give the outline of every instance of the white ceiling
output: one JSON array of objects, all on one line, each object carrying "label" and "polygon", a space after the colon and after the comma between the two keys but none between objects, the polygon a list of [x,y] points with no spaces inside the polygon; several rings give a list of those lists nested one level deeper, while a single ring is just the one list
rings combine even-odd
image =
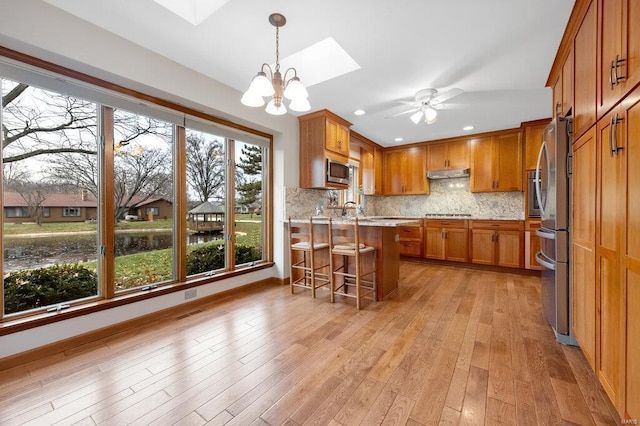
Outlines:
[{"label": "white ceiling", "polygon": [[[353,123],[352,129],[384,146],[432,140],[462,135],[464,125],[474,125],[473,133],[517,127],[521,122],[549,117],[551,113],[551,90],[544,86],[575,0],[334,0],[318,1],[282,0],[230,0],[196,27],[152,0],[45,0],[53,5],[142,46],[243,92],[262,64],[275,62],[275,28],[268,23],[268,16],[274,12],[283,13],[288,22],[280,31],[280,54],[283,58],[331,36],[360,65],[360,69],[308,88],[312,111],[326,108]],[[452,88],[460,88],[465,92],[448,102],[449,108],[440,111],[437,122],[430,125],[412,123],[408,114],[392,119],[384,118],[409,108],[397,99],[410,99],[418,90],[431,87],[443,92]],[[366,114],[358,117],[352,113],[357,109],[364,109]],[[403,142],[394,142],[396,137],[403,137]]]}]

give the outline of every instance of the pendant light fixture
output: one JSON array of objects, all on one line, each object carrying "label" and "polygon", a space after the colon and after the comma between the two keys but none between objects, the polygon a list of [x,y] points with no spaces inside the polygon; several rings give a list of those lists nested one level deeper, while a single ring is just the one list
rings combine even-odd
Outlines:
[{"label": "pendant light fixture", "polygon": [[[262,107],[265,103],[264,97],[271,97],[265,109],[266,112],[273,115],[282,115],[288,113],[284,103],[284,98],[290,100],[289,108],[294,111],[302,112],[310,110],[310,105],[307,99],[309,94],[298,78],[296,68],[289,68],[284,72],[284,76],[280,73],[279,52],[279,28],[286,24],[286,19],[282,14],[274,13],[269,16],[269,22],[276,27],[276,56],[275,69],[272,69],[270,65],[266,63],[263,64],[260,71],[254,76],[248,89],[243,95],[241,99],[242,104],[252,107]],[[267,69],[269,73],[269,77],[267,77]],[[293,74],[287,79],[291,72]]]}]

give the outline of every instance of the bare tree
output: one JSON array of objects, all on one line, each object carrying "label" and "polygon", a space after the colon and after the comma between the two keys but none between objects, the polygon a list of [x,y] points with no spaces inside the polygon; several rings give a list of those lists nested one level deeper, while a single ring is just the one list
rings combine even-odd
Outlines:
[{"label": "bare tree", "polygon": [[44,213],[44,202],[47,196],[50,192],[50,186],[42,182],[35,182],[31,180],[25,180],[13,182],[13,189],[20,194],[27,204],[29,215],[35,222],[39,226],[41,226]]},{"label": "bare tree", "polygon": [[225,174],[223,141],[216,139],[206,139],[202,135],[194,133],[188,133],[186,138],[187,152],[187,168],[186,173],[187,181],[191,189],[201,202],[210,201],[224,197]]}]

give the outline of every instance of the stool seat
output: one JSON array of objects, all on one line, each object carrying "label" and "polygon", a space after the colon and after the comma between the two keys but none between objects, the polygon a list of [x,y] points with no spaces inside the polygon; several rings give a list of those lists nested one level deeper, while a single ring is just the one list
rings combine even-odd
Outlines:
[{"label": "stool seat", "polygon": [[313,242],[315,243],[311,244],[310,242],[299,242],[292,245],[291,248],[295,250],[308,250],[312,248],[315,250],[317,250],[330,247],[328,243]]}]

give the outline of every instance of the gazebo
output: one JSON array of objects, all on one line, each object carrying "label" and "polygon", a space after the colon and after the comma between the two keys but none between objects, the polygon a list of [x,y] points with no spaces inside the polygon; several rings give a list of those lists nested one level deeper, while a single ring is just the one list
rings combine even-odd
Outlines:
[{"label": "gazebo", "polygon": [[207,201],[188,211],[188,228],[190,231],[207,233],[210,232],[221,232],[224,228],[224,222],[225,210],[224,206]]}]

